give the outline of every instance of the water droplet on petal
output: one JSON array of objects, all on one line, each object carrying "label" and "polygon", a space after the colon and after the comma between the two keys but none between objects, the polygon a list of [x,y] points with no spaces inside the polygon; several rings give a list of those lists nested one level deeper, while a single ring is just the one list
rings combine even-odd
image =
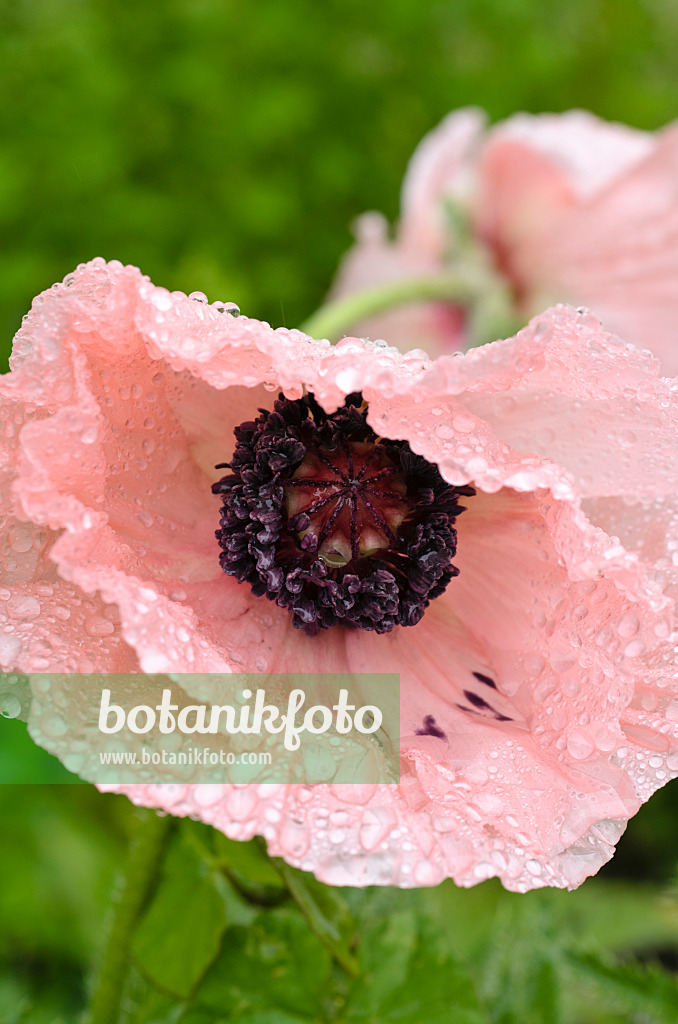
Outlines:
[{"label": "water droplet on petal", "polygon": [[30,620],[38,618],[41,612],[41,605],[37,599],[29,595],[15,595],[8,600],[7,605],[7,613],[10,618],[17,620]]},{"label": "water droplet on petal", "polygon": [[612,730],[605,725],[602,725],[595,733],[595,744],[598,749],[604,752],[608,752],[614,749],[617,742],[617,738]]},{"label": "water droplet on petal", "polygon": [[240,310],[237,304],[230,302],[224,302],[217,300],[212,304],[212,308],[216,309],[217,312],[229,314],[234,317],[240,316]]},{"label": "water droplet on petal", "polygon": [[284,824],[278,837],[278,841],[282,851],[292,857],[300,858],[306,853],[310,844],[310,836],[307,828],[301,823],[296,822],[292,820],[288,820]]},{"label": "water droplet on petal", "polygon": [[46,720],[43,725],[44,732],[53,737],[59,737],[64,735],[67,731],[67,725],[64,719],[59,715],[55,715]]},{"label": "water droplet on petal", "polygon": [[212,784],[205,784],[194,787],[193,798],[196,804],[200,807],[210,807],[222,800],[224,793],[223,786]]},{"label": "water droplet on petal", "polygon": [[363,816],[359,831],[359,840],[363,848],[368,852],[377,848],[386,838],[396,825],[397,819],[395,813],[388,808],[378,807],[372,809],[368,809]]},{"label": "water droplet on petal", "polygon": [[33,537],[30,529],[24,526],[16,525],[9,529],[8,536],[10,545],[13,550],[19,553],[24,553],[30,550],[33,544]]},{"label": "water droplet on petal", "polygon": [[469,415],[459,414],[454,416],[452,423],[456,432],[461,433],[468,433],[473,430],[475,424],[474,420]]},{"label": "water droplet on petal", "polygon": [[637,657],[645,652],[645,643],[640,639],[633,639],[625,646],[624,654],[628,657]]},{"label": "water droplet on petal", "polygon": [[0,716],[10,719],[18,717],[21,711],[21,703],[15,694],[5,692],[0,694]]},{"label": "water droplet on petal", "polygon": [[637,443],[637,436],[632,430],[623,430],[618,433],[618,441],[619,447],[628,449]]},{"label": "water droplet on petal", "polygon": [[102,636],[109,635],[114,632],[115,628],[113,623],[109,620],[100,616],[90,616],[85,620],[84,627],[86,633],[91,636]]},{"label": "water droplet on petal", "polygon": [[638,631],[640,624],[636,614],[630,613],[623,616],[619,621],[617,625],[617,632],[622,638],[629,639],[635,635]]},{"label": "water droplet on petal", "polygon": [[6,635],[0,635],[0,667],[7,669],[15,660],[21,651],[22,647],[21,643],[17,637]]},{"label": "water droplet on petal", "polygon": [[442,871],[436,864],[428,860],[424,860],[417,863],[414,868],[413,876],[417,885],[428,886],[432,886],[438,884],[442,879]]},{"label": "water droplet on petal", "polygon": [[577,729],[573,729],[568,733],[567,740],[567,749],[569,754],[576,760],[582,760],[589,756],[594,750],[594,744],[589,736],[585,733]]}]

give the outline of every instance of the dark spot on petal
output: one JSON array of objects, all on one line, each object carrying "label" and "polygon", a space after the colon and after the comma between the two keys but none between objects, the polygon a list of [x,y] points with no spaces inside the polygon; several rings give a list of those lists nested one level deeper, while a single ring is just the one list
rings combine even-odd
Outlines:
[{"label": "dark spot on petal", "polygon": [[[455,706],[461,710],[488,718],[490,715],[494,720],[502,722],[513,721],[511,717],[502,714],[498,712],[486,701],[481,697],[471,691],[465,690],[464,695],[474,707],[469,708],[457,703]],[[485,712],[489,712],[489,714],[483,714]]]},{"label": "dark spot on petal", "polygon": [[474,671],[472,674],[478,681],[496,690],[497,688],[495,683],[490,677],[479,672]]},{"label": "dark spot on petal", "polygon": [[438,727],[434,718],[432,715],[426,715],[423,721],[423,728],[414,730],[416,735],[427,736],[443,739],[447,738],[445,732]]},{"label": "dark spot on petal", "polygon": [[490,704],[480,696],[469,690],[464,690],[463,692],[466,699],[477,708],[488,709],[486,710],[495,711]]},{"label": "dark spot on petal", "polygon": [[480,715],[479,711],[473,708],[469,708],[463,705],[457,703],[455,705],[458,709],[463,711],[466,713],[472,713],[470,714]]}]

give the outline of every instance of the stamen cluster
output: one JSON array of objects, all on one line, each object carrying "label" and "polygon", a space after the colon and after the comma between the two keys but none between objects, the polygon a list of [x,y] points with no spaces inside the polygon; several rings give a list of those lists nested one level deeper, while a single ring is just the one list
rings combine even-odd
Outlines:
[{"label": "stamen cluster", "polygon": [[293,613],[293,625],[311,634],[341,624],[386,633],[396,625],[415,625],[432,599],[440,595],[458,571],[451,561],[456,551],[455,519],[464,509],[458,498],[475,494],[471,487],[450,487],[434,465],[412,452],[406,441],[378,438],[366,420],[367,408],[360,394],[349,395],[343,408],[328,415],[310,394],[296,401],[279,396],[273,411],[259,410],[261,416],[236,428],[237,447],[231,461],[218,467],[232,470],[211,488],[224,499],[217,537],[221,549],[220,562],[225,572]]}]

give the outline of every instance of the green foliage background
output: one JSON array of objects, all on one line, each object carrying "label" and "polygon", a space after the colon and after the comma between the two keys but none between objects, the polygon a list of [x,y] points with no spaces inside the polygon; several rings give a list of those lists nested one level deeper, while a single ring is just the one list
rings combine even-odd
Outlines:
[{"label": "green foliage background", "polygon": [[[296,326],[320,304],[350,236],[349,222],[364,209],[377,208],[396,218],[401,177],[416,143],[448,110],[468,103],[484,107],[493,121],[515,112],[586,107],[607,118],[654,130],[678,115],[678,7],[665,0],[595,0],[554,5],[538,0],[392,0],[376,5],[360,0],[0,0],[0,344],[3,356],[32,296],[95,254],[137,264],[159,284],[238,302],[244,312],[278,325]],[[236,851],[201,825],[181,824],[135,938],[125,1005],[129,1022],[238,1020],[261,1024],[321,1020],[372,1021],[603,1024],[678,1020],[678,902],[675,885],[678,800],[670,786],[635,817],[613,863],[575,894],[543,892],[517,898],[489,882],[467,894],[447,884],[433,891],[344,891],[331,898],[264,869],[254,846]],[[100,795],[88,786],[19,784],[0,787],[0,1022],[70,1023],[85,1005],[88,977],[101,951],[110,891],[139,815],[124,799]],[[0,722],[0,768],[11,766],[18,783],[29,783],[45,766],[18,723]],[[361,977],[353,980],[340,964],[343,955],[355,958]],[[192,896],[205,913],[186,916]],[[333,928],[344,946],[327,946]]]},{"label": "green foliage background", "polygon": [[374,207],[396,217],[399,187],[408,157],[423,134],[454,107],[475,103],[497,120],[517,110],[561,110],[578,105],[643,128],[656,128],[676,116],[678,8],[666,0],[595,0],[554,5],[532,0],[395,0],[372,4],[359,0],[51,0],[1,0],[0,11],[0,217],[0,326],[5,342],[11,336],[34,295],[95,254],[137,264],[158,284],[238,302],[246,312],[277,325],[300,323],[320,303],[340,255],[350,242],[349,223],[360,212]]}]

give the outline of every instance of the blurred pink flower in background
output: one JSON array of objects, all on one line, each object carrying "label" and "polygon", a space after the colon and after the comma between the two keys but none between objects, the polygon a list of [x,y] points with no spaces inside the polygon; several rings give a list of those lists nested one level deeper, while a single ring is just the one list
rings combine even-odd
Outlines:
[{"label": "blurred pink flower in background", "polygon": [[[678,374],[678,125],[654,134],[603,121],[581,110],[552,116],[519,114],[487,130],[481,111],[465,109],[451,114],[423,140],[412,157],[403,185],[400,220],[395,241],[389,241],[387,222],[378,214],[367,214],[358,220],[356,245],[346,254],[333,289],[334,298],[391,281],[432,274],[469,259],[469,242],[509,286],[515,313],[524,320],[557,301],[590,307],[602,320],[606,330],[659,356],[665,375]],[[351,327],[364,336],[383,338],[403,350],[420,346],[434,356],[473,343],[462,308],[438,303],[404,305]]]},{"label": "blurred pink flower in background", "polygon": [[[678,773],[678,675],[673,644],[675,576],[673,554],[678,546],[678,396],[650,356],[610,341],[593,317],[562,307],[545,312],[514,338],[436,362],[351,339],[333,348],[300,333],[225,314],[218,307],[155,287],[134,268],[96,259],[38,298],[16,339],[11,373],[1,379],[2,435],[3,586],[0,592],[0,654],[3,668],[34,672],[394,671],[401,677],[402,771],[400,785],[125,786],[132,801],[203,819],[236,839],[263,833],[271,851],[335,884],[431,885],[448,876],[467,886],[496,874],[509,889],[577,885],[609,859],[627,820],[656,789]],[[429,606],[418,625],[381,634],[338,626],[312,637],[293,627],[290,613],[221,572],[215,535],[219,502],[210,489],[233,450],[233,428],[278,397],[300,398],[306,388],[328,413],[341,407],[347,394],[360,391],[368,404],[368,421],[380,437],[405,440],[454,486],[472,485],[477,492],[458,521],[457,577]],[[39,742],[59,752],[63,728],[51,725],[64,711],[36,692],[29,726]]]}]

